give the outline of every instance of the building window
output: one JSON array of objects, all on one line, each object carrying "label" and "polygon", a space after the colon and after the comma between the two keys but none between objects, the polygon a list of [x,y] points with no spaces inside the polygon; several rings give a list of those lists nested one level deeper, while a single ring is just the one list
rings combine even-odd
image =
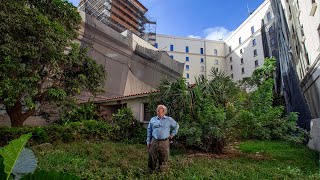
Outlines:
[{"label": "building window", "polygon": [[218,53],[217,49],[214,49],[214,55],[217,56],[218,54]]},{"label": "building window", "polygon": [[252,26],[251,29],[251,34],[254,34],[255,30],[254,31],[254,26]]},{"label": "building window", "polygon": [[269,22],[271,19],[271,12],[268,12],[267,15],[267,21]]},{"label": "building window", "polygon": [[186,46],[186,53],[189,53],[189,48],[190,47]]},{"label": "building window", "polygon": [[243,50],[241,48],[240,50],[240,54],[243,54]]},{"label": "building window", "polygon": [[201,57],[200,62],[203,63],[204,61],[203,57],[202,59]]},{"label": "building window", "polygon": [[243,66],[242,70],[242,74],[244,74],[245,73],[244,68]]},{"label": "building window", "polygon": [[189,70],[189,65],[186,65],[186,70]]},{"label": "building window", "polygon": [[320,23],[317,30],[318,32],[319,38],[320,40]]},{"label": "building window", "polygon": [[189,79],[189,73],[186,73],[186,78]]},{"label": "building window", "polygon": [[232,49],[230,45],[229,48],[229,53],[231,53]]},{"label": "building window", "polygon": [[219,64],[218,60],[216,60],[214,61],[215,65],[218,65]]},{"label": "building window", "polygon": [[173,55],[170,55],[170,58],[173,59]]},{"label": "building window", "polygon": [[270,34],[274,32],[274,27],[272,25],[269,29],[269,34]]},{"label": "building window", "polygon": [[270,44],[273,46],[275,44],[275,40],[274,39],[270,39]]},{"label": "building window", "polygon": [[216,68],[216,71],[219,71],[219,68]]},{"label": "building window", "polygon": [[204,72],[204,66],[201,66],[201,72]]},{"label": "building window", "polygon": [[252,46],[255,46],[256,44],[256,39],[253,39],[252,42]]},{"label": "building window", "polygon": [[158,43],[155,43],[154,47],[157,48],[158,48]]},{"label": "building window", "polygon": [[232,61],[232,57],[230,57],[230,63],[232,63],[233,59]]},{"label": "building window", "polygon": [[242,43],[241,36],[239,39],[239,45],[243,44]]},{"label": "building window", "polygon": [[241,58],[241,65],[244,64],[244,60],[245,59]]},{"label": "building window", "polygon": [[200,48],[200,54],[203,54],[204,53],[204,49],[202,48]]},{"label": "building window", "polygon": [[170,51],[174,51],[174,45],[170,45]]},{"label": "building window", "polygon": [[233,70],[233,66],[231,64],[230,68],[231,72]]},{"label": "building window", "polygon": [[189,57],[186,57],[186,62],[189,62]]},{"label": "building window", "polygon": [[256,48],[254,51],[254,56],[257,56],[258,55],[257,50]]},{"label": "building window", "polygon": [[255,67],[258,67],[259,65],[258,60],[255,60]]},{"label": "building window", "polygon": [[233,78],[233,74],[231,74],[231,78]]}]

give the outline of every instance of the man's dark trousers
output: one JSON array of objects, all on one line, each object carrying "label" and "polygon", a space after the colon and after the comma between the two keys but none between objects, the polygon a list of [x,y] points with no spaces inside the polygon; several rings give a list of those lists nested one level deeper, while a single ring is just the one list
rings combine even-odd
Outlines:
[{"label": "man's dark trousers", "polygon": [[148,167],[151,171],[155,170],[157,165],[157,160],[159,164],[159,167],[158,167],[161,171],[165,168],[168,161],[170,149],[170,144],[169,139],[163,140],[159,140],[152,138],[151,145],[150,144],[149,154]]}]

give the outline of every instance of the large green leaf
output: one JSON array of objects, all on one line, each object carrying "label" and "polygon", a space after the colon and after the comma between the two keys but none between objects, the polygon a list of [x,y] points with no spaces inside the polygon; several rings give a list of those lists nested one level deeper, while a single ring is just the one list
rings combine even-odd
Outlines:
[{"label": "large green leaf", "polygon": [[3,163],[5,167],[4,170],[4,171],[7,175],[7,179],[9,179],[9,177],[16,162],[17,161],[20,154],[24,148],[27,142],[30,138],[32,136],[29,132],[29,134],[22,135],[20,138],[13,140],[6,146],[0,149],[0,154],[4,159]]}]

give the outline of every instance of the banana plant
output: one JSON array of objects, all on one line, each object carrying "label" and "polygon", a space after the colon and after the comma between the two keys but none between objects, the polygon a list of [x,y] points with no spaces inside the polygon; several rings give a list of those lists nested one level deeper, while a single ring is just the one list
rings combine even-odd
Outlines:
[{"label": "banana plant", "polygon": [[30,133],[28,134],[22,135],[21,137],[12,141],[6,146],[0,149],[0,154],[3,158],[4,171],[6,174],[6,179],[8,180],[11,174],[15,174],[15,179],[19,179],[24,175],[34,172],[37,166],[37,159],[32,150],[25,148],[26,142],[30,139],[32,135]]}]

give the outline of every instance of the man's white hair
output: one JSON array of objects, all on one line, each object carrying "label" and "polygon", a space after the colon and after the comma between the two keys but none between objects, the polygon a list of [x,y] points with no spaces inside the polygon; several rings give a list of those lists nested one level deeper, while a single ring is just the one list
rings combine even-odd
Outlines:
[{"label": "man's white hair", "polygon": [[167,107],[163,105],[158,105],[157,109],[156,110],[158,113],[159,108],[163,108],[164,112],[164,114],[167,114]]}]

